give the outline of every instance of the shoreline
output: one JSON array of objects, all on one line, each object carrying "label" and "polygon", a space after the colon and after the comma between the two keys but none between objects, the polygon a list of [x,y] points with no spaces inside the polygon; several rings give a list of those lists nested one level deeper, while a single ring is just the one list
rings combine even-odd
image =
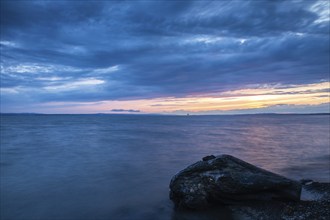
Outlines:
[{"label": "shoreline", "polygon": [[264,203],[266,202],[254,202],[246,205],[228,206],[233,212],[245,217],[253,219],[278,219],[293,220],[298,219],[302,220],[313,219],[322,219],[327,220],[330,216],[330,182],[319,182],[310,181],[303,183],[303,192],[300,201],[294,202],[275,201]]}]

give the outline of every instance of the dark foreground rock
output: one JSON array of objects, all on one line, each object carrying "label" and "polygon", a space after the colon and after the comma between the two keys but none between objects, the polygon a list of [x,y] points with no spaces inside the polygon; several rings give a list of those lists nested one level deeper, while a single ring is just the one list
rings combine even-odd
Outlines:
[{"label": "dark foreground rock", "polygon": [[222,155],[218,156],[209,156],[183,170],[173,177],[170,184],[170,198],[178,208],[201,209],[213,204],[221,203],[224,204],[235,204],[243,203],[247,201],[269,200],[295,201],[299,201],[301,193],[301,183],[286,178],[262,169],[229,155]]}]

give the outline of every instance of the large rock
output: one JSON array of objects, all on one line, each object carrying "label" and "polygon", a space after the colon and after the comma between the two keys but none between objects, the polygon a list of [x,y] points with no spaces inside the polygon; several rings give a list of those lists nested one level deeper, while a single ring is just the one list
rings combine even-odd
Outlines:
[{"label": "large rock", "polygon": [[174,202],[177,207],[196,209],[200,209],[205,207],[212,203],[219,203],[230,204],[244,202],[251,200],[285,200],[300,201],[301,185],[300,183],[262,169],[229,155],[221,155],[216,157],[212,155],[206,157],[201,161],[187,167],[172,178],[170,185],[170,199]]}]

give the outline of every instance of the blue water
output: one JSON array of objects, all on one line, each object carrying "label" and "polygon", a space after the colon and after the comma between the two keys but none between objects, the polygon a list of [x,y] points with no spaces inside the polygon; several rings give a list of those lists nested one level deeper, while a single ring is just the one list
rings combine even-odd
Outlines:
[{"label": "blue water", "polygon": [[[230,154],[261,167],[294,179],[310,178],[319,181],[329,181],[330,159],[330,134],[329,115],[264,115],[242,116],[174,116],[110,115],[1,115],[1,219],[114,219],[209,219],[218,218],[214,214],[184,213],[175,211],[168,197],[168,185],[171,178],[175,173],[206,155]],[[232,213],[222,210],[222,218],[233,219]]]}]

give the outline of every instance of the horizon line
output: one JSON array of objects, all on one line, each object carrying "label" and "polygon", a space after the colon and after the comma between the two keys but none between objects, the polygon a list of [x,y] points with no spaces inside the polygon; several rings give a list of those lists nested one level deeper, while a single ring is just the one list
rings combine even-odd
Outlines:
[{"label": "horizon line", "polygon": [[156,113],[106,113],[40,113],[30,112],[32,113],[26,112],[16,113],[4,112],[0,112],[0,115],[147,115],[168,116],[232,116],[239,115],[237,116],[248,115],[330,115],[330,112],[325,112],[305,113],[248,113],[218,114],[193,114],[189,113],[185,114],[176,114]]}]

